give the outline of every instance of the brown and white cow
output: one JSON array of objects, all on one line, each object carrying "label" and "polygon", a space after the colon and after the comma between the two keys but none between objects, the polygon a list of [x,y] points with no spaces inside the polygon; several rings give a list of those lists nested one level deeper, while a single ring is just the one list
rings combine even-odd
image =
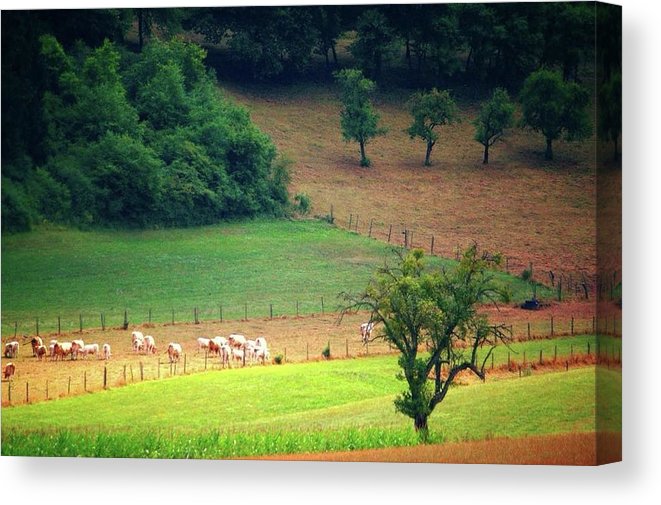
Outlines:
[{"label": "brown and white cow", "polygon": [[182,349],[181,345],[177,343],[171,342],[168,346],[167,351],[170,363],[175,363],[179,361],[180,356],[182,353]]},{"label": "brown and white cow", "polygon": [[37,348],[43,345],[43,343],[42,339],[38,336],[31,338],[31,344],[33,352],[33,356],[37,356]]},{"label": "brown and white cow", "polygon": [[108,343],[104,343],[102,349],[102,358],[105,360],[109,360],[111,357],[111,348],[109,344]]},{"label": "brown and white cow", "polygon": [[54,359],[56,362],[59,358],[60,361],[64,359],[65,356],[72,354],[72,342],[57,342],[54,346]]},{"label": "brown and white cow", "polygon": [[9,380],[15,373],[15,369],[16,371],[15,365],[11,362],[10,362],[4,367],[3,372],[3,376],[4,380]]},{"label": "brown and white cow", "polygon": [[17,341],[11,341],[7,343],[6,342],[4,349],[4,354],[5,358],[15,358],[18,356],[19,346],[19,342]]},{"label": "brown and white cow", "polygon": [[71,354],[71,358],[73,359],[77,359],[78,357],[79,352],[84,349],[85,345],[83,340],[82,339],[72,340]]},{"label": "brown and white cow", "polygon": [[373,322],[370,322],[366,323],[362,323],[360,327],[361,336],[363,344],[366,344],[369,340],[371,338],[371,334],[374,327],[374,323]]},{"label": "brown and white cow", "polygon": [[42,361],[46,355],[47,354],[47,350],[45,346],[43,345],[39,345],[34,352],[39,361]]}]

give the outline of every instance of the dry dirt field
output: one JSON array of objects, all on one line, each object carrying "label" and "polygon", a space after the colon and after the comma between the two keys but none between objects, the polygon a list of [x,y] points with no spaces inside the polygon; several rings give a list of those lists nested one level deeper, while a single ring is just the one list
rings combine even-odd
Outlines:
[{"label": "dry dirt field", "polygon": [[502,438],[488,440],[394,448],[316,454],[305,454],[270,456],[262,459],[281,460],[354,462],[427,463],[549,465],[595,465],[622,460],[622,441],[620,433],[569,433],[565,434],[526,437],[516,439]]},{"label": "dry dirt field", "polygon": [[[348,228],[351,214],[352,229],[358,216],[358,233],[367,234],[372,221],[372,236],[386,241],[392,224],[392,242],[403,243],[403,229],[413,231],[413,245],[429,249],[433,234],[436,254],[453,256],[458,247],[464,247],[475,241],[484,249],[500,251],[508,257],[512,271],[518,274],[532,262],[541,282],[546,280],[541,272],[594,273],[597,261],[595,220],[597,196],[595,158],[596,142],[595,138],[581,143],[554,142],[555,160],[550,162],[543,159],[544,139],[540,134],[515,128],[490,150],[490,164],[482,165],[482,146],[473,140],[474,128],[472,122],[478,111],[477,104],[459,102],[462,118],[461,123],[440,128],[440,139],[433,150],[431,167],[423,167],[424,145],[420,140],[411,140],[404,131],[411,120],[405,106],[408,96],[402,92],[382,92],[373,101],[389,133],[367,144],[367,155],[373,160],[370,168],[359,168],[358,145],[342,141],[339,123],[340,103],[336,90],[318,84],[259,87],[220,82],[226,94],[249,109],[254,121],[271,136],[279,151],[293,160],[292,193],[305,192],[311,197],[314,215],[330,214],[331,205],[338,225]],[[601,191],[614,195],[604,200],[611,238],[603,241],[608,259],[602,263],[617,271],[621,262],[621,171],[612,169],[604,170]]]}]

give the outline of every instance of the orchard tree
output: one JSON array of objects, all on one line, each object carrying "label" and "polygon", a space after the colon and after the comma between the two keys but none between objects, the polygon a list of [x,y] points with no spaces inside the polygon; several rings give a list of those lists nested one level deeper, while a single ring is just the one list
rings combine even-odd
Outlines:
[{"label": "orchard tree", "polygon": [[378,126],[379,116],[374,110],[369,97],[375,90],[375,83],[364,77],[361,71],[356,69],[345,69],[334,74],[337,81],[341,87],[343,107],[341,114],[341,126],[343,138],[347,141],[355,141],[359,143],[361,156],[360,166],[365,167],[370,166],[370,161],[365,152],[365,145],[373,138],[386,133],[386,129]]},{"label": "orchard tree", "polygon": [[591,127],[589,117],[586,109],[589,102],[589,94],[587,90],[574,82],[564,82],[560,73],[544,69],[540,69],[529,76],[524,83],[520,98],[523,110],[522,126],[526,126],[535,131],[542,133],[546,139],[546,146],[545,159],[553,160],[552,142],[562,136],[569,141],[586,139],[591,133]]},{"label": "orchard tree", "polygon": [[514,106],[509,97],[508,92],[501,88],[497,88],[494,92],[490,100],[484,103],[481,108],[478,116],[474,122],[476,130],[475,135],[475,139],[484,146],[484,153],[483,164],[488,164],[489,158],[489,147],[502,138],[505,130],[513,125],[513,120]]},{"label": "orchard tree", "polygon": [[371,338],[384,340],[397,349],[400,355],[398,361],[401,371],[398,377],[406,382],[408,388],[395,399],[395,406],[398,411],[413,419],[414,427],[424,441],[428,435],[428,419],[436,406],[444,400],[457,375],[467,369],[481,379],[485,379],[484,367],[496,345],[509,339],[502,326],[489,326],[486,316],[478,314],[477,303],[507,296],[504,290],[494,283],[494,272],[487,270],[491,265],[500,262],[500,255],[480,254],[474,244],[465,251],[459,264],[452,269],[432,270],[425,265],[424,251],[416,249],[403,256],[399,256],[397,265],[381,267],[362,293],[355,295],[343,293],[346,304],[341,315],[356,310],[369,310],[372,322],[381,330]]},{"label": "orchard tree", "polygon": [[438,140],[439,135],[435,128],[443,125],[455,123],[459,121],[458,112],[456,105],[447,90],[438,90],[435,88],[427,93],[420,92],[413,95],[408,103],[410,112],[413,117],[413,121],[409,128],[406,130],[412,139],[418,137],[426,142],[426,154],[424,164],[426,167],[431,165],[430,157],[432,150]]}]

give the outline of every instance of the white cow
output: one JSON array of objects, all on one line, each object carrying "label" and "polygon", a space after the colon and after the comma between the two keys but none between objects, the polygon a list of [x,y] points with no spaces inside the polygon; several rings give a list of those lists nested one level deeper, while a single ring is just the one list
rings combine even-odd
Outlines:
[{"label": "white cow", "polygon": [[242,348],[245,346],[246,342],[246,337],[240,334],[230,334],[228,338],[228,342],[232,348]]},{"label": "white cow", "polygon": [[55,357],[55,346],[58,342],[58,341],[54,339],[50,341],[49,348],[49,355],[52,361]]},{"label": "white cow", "polygon": [[179,358],[182,353],[182,349],[181,345],[177,343],[172,342],[168,345],[168,349],[167,351],[170,363],[178,362]]},{"label": "white cow", "polygon": [[372,322],[367,322],[369,323],[364,323],[360,325],[360,330],[363,344],[366,344],[371,337],[371,334],[374,327],[374,323]]},{"label": "white cow", "polygon": [[243,349],[237,348],[233,348],[232,351],[232,356],[234,361],[237,361],[243,363],[244,357],[244,353]]},{"label": "white cow", "polygon": [[154,353],[156,352],[155,340],[153,336],[149,335],[148,335],[144,337],[144,339],[143,346],[145,354]]},{"label": "white cow", "polygon": [[108,360],[111,358],[111,348],[109,344],[108,343],[104,343],[102,349],[102,355],[103,359]]},{"label": "white cow", "polygon": [[263,365],[267,360],[270,360],[270,354],[267,348],[265,347],[256,347],[254,350],[254,358],[257,362],[261,360]]},{"label": "white cow", "polygon": [[256,344],[255,340],[246,340],[246,342],[244,348],[246,360],[248,362],[251,364],[254,362],[255,358],[255,354]]},{"label": "white cow", "polygon": [[95,343],[96,344],[86,344],[79,352],[82,356],[84,358],[91,354],[98,355],[99,353],[99,345]]},{"label": "white cow", "polygon": [[232,354],[232,349],[229,344],[226,342],[219,346],[220,348],[219,355],[221,363],[223,367],[230,365],[230,358]]},{"label": "white cow", "polygon": [[138,331],[133,331],[131,336],[132,338],[132,348],[134,352],[139,352],[139,351],[144,349],[144,338],[145,338],[142,332]]},{"label": "white cow", "polygon": [[199,351],[197,352],[209,350],[209,346],[210,338],[200,337],[197,339],[198,346],[197,350]]},{"label": "white cow", "polygon": [[71,354],[72,359],[76,359],[78,358],[78,354],[85,346],[84,341],[80,339],[77,339],[72,341]]},{"label": "white cow", "polygon": [[19,346],[19,342],[17,341],[12,341],[5,344],[4,353],[5,358],[15,358],[18,356]]}]

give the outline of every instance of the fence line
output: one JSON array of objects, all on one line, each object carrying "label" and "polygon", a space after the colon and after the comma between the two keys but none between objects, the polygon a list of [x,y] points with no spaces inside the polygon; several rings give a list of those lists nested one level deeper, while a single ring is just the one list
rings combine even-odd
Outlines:
[{"label": "fence line", "polygon": [[[138,363],[139,374],[133,374],[133,362],[105,362],[95,367],[76,372],[70,370],[70,375],[41,381],[34,379],[25,380],[15,377],[2,383],[3,406],[42,401],[95,392],[144,381],[165,379],[171,377],[246,366],[263,366],[259,363],[227,366],[221,363],[220,358],[204,353],[190,355],[185,352],[178,362],[162,361],[160,357],[142,356]],[[559,341],[551,340],[554,344],[552,351],[548,345],[544,348],[532,349],[529,355],[525,349],[513,356],[513,351],[504,346],[499,346],[491,353],[490,363],[485,363],[486,371],[498,369],[525,375],[539,366],[550,365],[560,366],[568,370],[570,365],[585,364],[601,364],[609,367],[621,365],[622,353],[621,342],[611,341],[603,345],[598,337],[593,341],[589,340],[580,348],[571,343],[569,348],[564,344],[564,349],[558,352]],[[287,357],[287,347],[275,350],[271,357],[281,356],[281,363],[292,362],[320,361],[326,359],[344,359],[376,354],[380,355],[393,354],[393,350],[384,342],[371,342],[371,348],[344,338],[330,338],[324,349],[310,355],[309,341],[292,356]],[[20,390],[24,382],[24,393]]]},{"label": "fence line", "polygon": [[[597,273],[589,272],[585,269],[577,271],[566,271],[559,267],[554,270],[545,270],[537,268],[533,263],[511,255],[504,255],[503,270],[510,274],[530,276],[531,280],[555,291],[555,298],[561,301],[568,298],[589,299],[595,296],[600,300],[616,300],[620,295],[618,287],[622,280],[621,270]],[[376,218],[363,219],[361,228],[353,213],[349,214],[348,220],[338,215],[335,209],[331,205],[331,213],[325,216],[325,220],[341,228],[398,246],[408,249],[421,248],[431,255],[459,260],[461,251],[474,242],[449,244],[441,242],[442,234],[438,232],[424,233],[417,228],[409,225],[392,223]]]}]

